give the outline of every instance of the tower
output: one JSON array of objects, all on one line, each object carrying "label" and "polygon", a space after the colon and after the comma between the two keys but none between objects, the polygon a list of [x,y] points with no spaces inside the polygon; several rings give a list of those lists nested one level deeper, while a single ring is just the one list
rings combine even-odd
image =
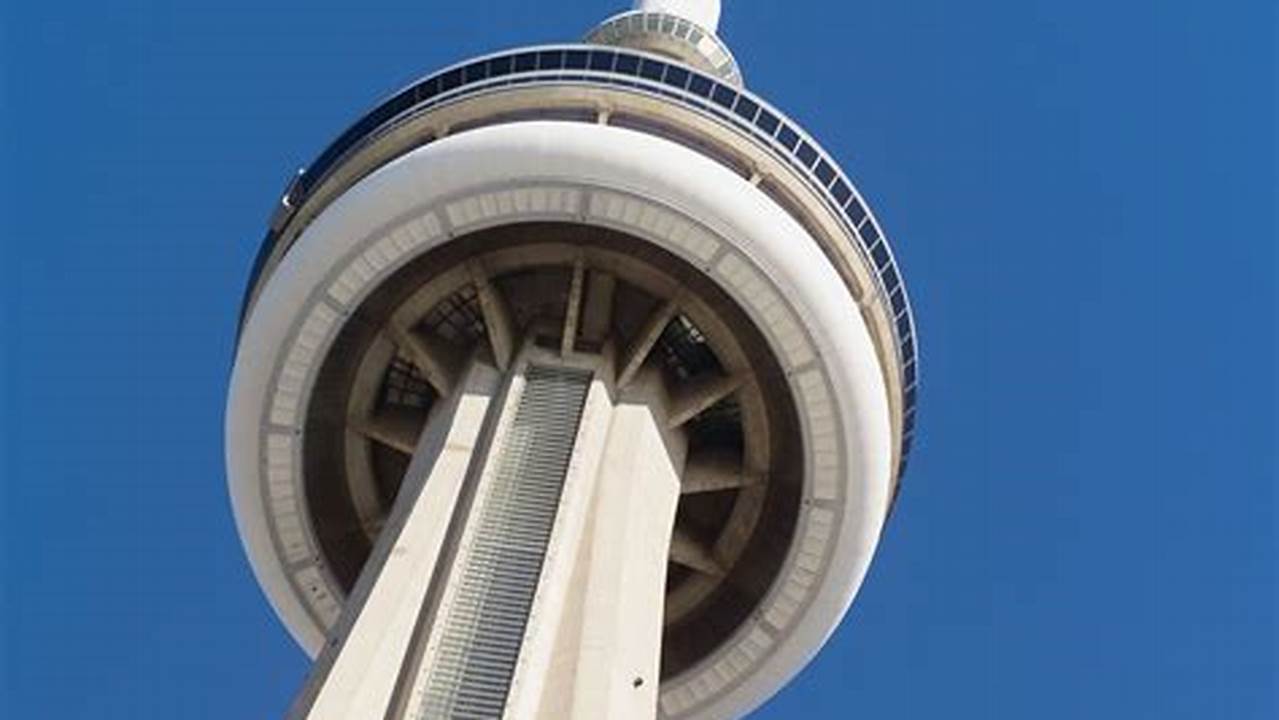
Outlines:
[{"label": "tower", "polygon": [[915,418],[915,332],[901,274],[874,215],[832,158],[790,119],[746,89],[736,59],[716,34],[720,4],[713,0],[644,0],[592,29],[583,43],[520,48],[473,59],[434,73],[383,101],[339,136],[285,191],[259,253],[246,294],[227,410],[227,473],[238,526],[257,577],[283,622],[317,663],[290,714],[297,718],[713,718],[741,716],[772,695],[811,658],[844,615],[869,565],[909,453]]}]

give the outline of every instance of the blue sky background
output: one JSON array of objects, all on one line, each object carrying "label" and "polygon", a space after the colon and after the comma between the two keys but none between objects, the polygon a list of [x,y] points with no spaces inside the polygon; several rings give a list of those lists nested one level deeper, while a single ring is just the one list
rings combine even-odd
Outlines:
[{"label": "blue sky background", "polygon": [[[867,0],[728,1],[721,31],[742,62],[749,85],[797,118],[843,162],[893,237],[918,309],[923,362],[921,435],[896,516],[854,609],[817,661],[757,715],[762,718],[1279,718],[1279,499],[1279,356],[1279,7],[1272,1]],[[485,50],[576,37],[626,1],[129,2],[5,2],[0,10],[0,569],[0,716],[8,718],[270,718],[282,713],[308,668],[254,584],[233,527],[222,466],[222,410],[240,294],[267,215],[287,179],[369,104],[418,75]]]}]

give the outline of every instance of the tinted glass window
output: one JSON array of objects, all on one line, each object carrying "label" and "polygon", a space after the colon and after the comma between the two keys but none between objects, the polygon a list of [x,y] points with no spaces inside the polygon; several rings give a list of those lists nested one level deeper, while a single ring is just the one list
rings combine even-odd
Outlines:
[{"label": "tinted glass window", "polygon": [[433,77],[418,86],[418,94],[419,98],[424,99],[432,97],[440,91],[439,86],[439,81],[438,77]]},{"label": "tinted glass window", "polygon": [[708,97],[714,84],[706,77],[699,75],[693,75],[689,85],[690,92],[703,97]]},{"label": "tinted glass window", "polygon": [[447,91],[460,86],[462,82],[462,72],[459,68],[445,73],[441,78],[441,86],[442,90]]},{"label": "tinted glass window", "polygon": [[587,65],[588,55],[587,51],[581,50],[571,50],[566,53],[565,62],[565,68],[572,69],[584,69]]},{"label": "tinted glass window", "polygon": [[887,265],[889,261],[889,255],[885,245],[881,242],[876,244],[872,250],[871,253],[877,268],[881,269]]},{"label": "tinted glass window", "polygon": [[905,295],[900,287],[895,291],[893,292],[890,300],[894,315],[899,314],[905,310]]},{"label": "tinted glass window", "polygon": [[605,71],[611,70],[615,57],[615,53],[608,51],[597,51],[591,51],[590,58],[590,68],[594,70]]},{"label": "tinted glass window", "polygon": [[853,198],[846,208],[847,215],[855,227],[861,224],[866,216],[865,210],[857,199]]},{"label": "tinted glass window", "polygon": [[735,112],[740,116],[749,121],[753,121],[755,116],[759,109],[758,104],[743,95],[739,99],[735,108]]},{"label": "tinted glass window", "polygon": [[490,61],[490,73],[493,77],[508,74],[511,70],[512,61],[510,56],[497,57]]},{"label": "tinted glass window", "polygon": [[619,54],[617,58],[616,71],[623,74],[632,75],[636,74],[640,60],[635,56],[623,54]]},{"label": "tinted glass window", "polygon": [[806,167],[812,167],[813,163],[816,162],[818,155],[815,149],[810,146],[807,142],[803,142],[800,146],[796,153],[802,164]]},{"label": "tinted glass window", "polygon": [[900,281],[894,266],[890,265],[881,273],[885,289],[890,293],[900,285]]},{"label": "tinted glass window", "polygon": [[521,53],[515,57],[515,65],[516,71],[521,72],[531,71],[537,68],[537,55],[534,53]]},{"label": "tinted glass window", "polygon": [[488,77],[488,71],[487,62],[480,62],[470,64],[464,68],[464,78],[466,83],[474,82]]},{"label": "tinted glass window", "polygon": [[816,168],[815,173],[823,185],[824,186],[829,186],[830,182],[834,179],[834,169],[828,164],[826,160],[821,160]]},{"label": "tinted glass window", "polygon": [[778,118],[767,110],[763,110],[760,115],[757,121],[757,126],[770,135],[774,134],[779,124]]},{"label": "tinted glass window", "polygon": [[562,69],[564,62],[564,55],[563,51],[544,51],[539,54],[539,69],[544,70],[549,70]]},{"label": "tinted glass window", "polygon": [[833,196],[840,206],[844,205],[851,195],[851,190],[844,180],[840,179],[836,181],[831,190]]},{"label": "tinted glass window", "polygon": [[651,80],[660,81],[666,64],[649,59],[643,59],[639,75]]},{"label": "tinted glass window", "polygon": [[864,241],[867,246],[873,245],[876,241],[880,239],[880,234],[877,228],[873,222],[869,222],[860,228],[861,235]]},{"label": "tinted glass window", "polygon": [[690,74],[686,69],[671,64],[668,68],[665,78],[666,84],[679,88],[683,88],[687,82]]},{"label": "tinted glass window", "polygon": [[731,108],[737,96],[735,92],[723,85],[716,85],[712,98],[714,102],[726,108]]},{"label": "tinted glass window", "polygon": [[777,136],[780,143],[788,150],[793,149],[796,144],[799,140],[798,134],[788,125],[783,125]]}]

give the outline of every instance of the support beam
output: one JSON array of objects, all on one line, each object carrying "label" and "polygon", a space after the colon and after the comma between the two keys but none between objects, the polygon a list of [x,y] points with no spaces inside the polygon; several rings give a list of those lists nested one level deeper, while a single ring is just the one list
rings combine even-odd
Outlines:
[{"label": "support beam", "polygon": [[581,303],[583,291],[585,270],[585,259],[583,255],[579,254],[574,263],[572,277],[561,339],[561,355],[567,355],[573,351],[581,312]]},{"label": "support beam", "polygon": [[514,326],[505,301],[491,282],[486,270],[477,262],[471,262],[468,267],[476,292],[496,364],[500,370],[505,371],[509,368],[515,348]]},{"label": "support beam", "polygon": [[412,637],[445,545],[447,533],[472,457],[484,440],[482,432],[490,405],[499,390],[499,377],[491,367],[474,364],[459,382],[459,391],[445,401],[419,439],[387,523],[301,693],[286,716],[290,720],[383,720],[395,700],[397,677],[411,647]]},{"label": "support beam", "polygon": [[618,375],[616,384],[620,388],[625,387],[633,379],[666,327],[679,310],[678,296],[662,304],[651,313],[639,332],[632,341],[625,354]]},{"label": "support beam", "polygon": [[683,529],[677,526],[674,530],[671,540],[669,560],[674,563],[714,577],[721,577],[724,573],[724,569],[714,557],[710,549]]},{"label": "support beam", "polygon": [[672,394],[667,425],[672,428],[681,426],[701,413],[736,391],[744,383],[744,377],[740,375],[712,375],[714,376],[693,379],[685,383]]},{"label": "support beam", "polygon": [[582,339],[594,343],[602,343],[608,335],[612,316],[616,281],[612,274],[596,270],[589,273],[586,290],[586,304],[582,311],[581,328]]},{"label": "support beam", "polygon": [[413,455],[418,441],[421,428],[421,418],[409,412],[386,412],[367,419],[354,418],[347,424],[351,429],[369,439],[408,455]]},{"label": "support beam", "polygon": [[454,369],[457,361],[456,352],[439,339],[425,336],[410,328],[393,323],[387,329],[389,339],[399,348],[403,349],[410,357],[415,367],[440,396],[446,396],[451,392],[454,380]]},{"label": "support beam", "polygon": [[660,415],[647,403],[626,403],[613,407],[601,382],[596,401],[589,400],[581,433],[574,449],[574,469],[566,483],[566,497],[541,582],[539,606],[533,609],[542,622],[530,633],[505,718],[536,720],[652,720],[657,714],[665,582],[670,539],[679,493],[678,469],[683,463],[683,445],[670,443]]},{"label": "support beam", "polygon": [[681,479],[681,495],[736,489],[760,484],[762,478],[759,473],[745,471],[740,459],[726,454],[710,453],[690,457]]}]

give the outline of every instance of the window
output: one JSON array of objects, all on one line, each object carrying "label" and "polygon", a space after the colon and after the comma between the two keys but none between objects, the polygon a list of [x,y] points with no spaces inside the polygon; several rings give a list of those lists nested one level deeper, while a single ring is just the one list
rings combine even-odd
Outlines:
[{"label": "window", "polygon": [[757,126],[770,136],[775,135],[779,122],[778,118],[773,114],[767,110],[762,110],[757,121]]},{"label": "window", "polygon": [[799,135],[788,125],[782,125],[777,137],[782,146],[791,151],[799,140]]},{"label": "window", "polygon": [[738,95],[726,86],[722,85],[717,85],[712,96],[712,100],[716,103],[726,108],[731,108]]}]

